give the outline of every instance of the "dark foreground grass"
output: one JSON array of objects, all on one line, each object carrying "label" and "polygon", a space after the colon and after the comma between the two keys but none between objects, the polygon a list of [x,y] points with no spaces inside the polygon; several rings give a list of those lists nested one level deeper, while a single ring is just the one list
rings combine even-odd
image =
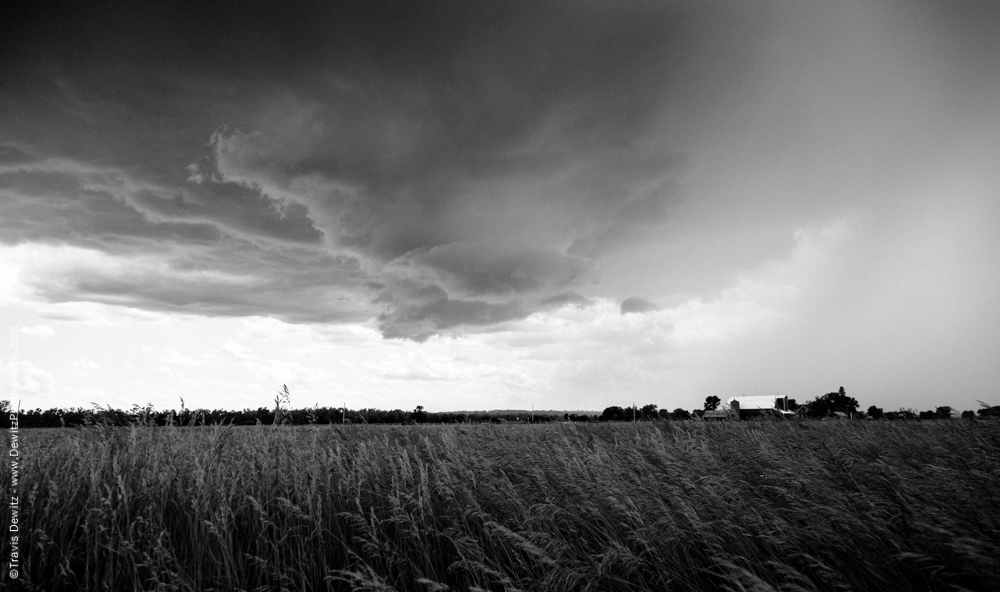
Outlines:
[{"label": "dark foreground grass", "polygon": [[1000,590],[1000,422],[942,422],[916,423],[810,422],[713,424],[666,422],[652,424],[285,427],[107,428],[22,431],[22,586],[28,590],[718,590]]}]

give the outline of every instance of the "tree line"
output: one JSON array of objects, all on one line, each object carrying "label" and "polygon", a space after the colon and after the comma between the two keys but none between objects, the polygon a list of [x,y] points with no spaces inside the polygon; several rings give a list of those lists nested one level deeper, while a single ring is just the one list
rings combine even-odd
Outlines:
[{"label": "tree line", "polygon": [[[812,418],[830,417],[839,412],[861,419],[888,420],[910,419],[933,420],[960,417],[966,419],[1000,417],[1000,406],[992,406],[982,403],[978,411],[967,410],[960,413],[950,406],[940,406],[933,410],[919,411],[908,409],[886,412],[881,408],[874,405],[869,406],[866,411],[862,411],[857,400],[847,395],[843,386],[838,391],[819,396],[803,405],[797,404],[796,400],[789,398],[787,402],[787,410],[801,412],[804,416]],[[705,401],[704,410],[717,410],[722,401],[716,396],[708,396]]]},{"label": "tree line", "polygon": [[[134,405],[129,411],[95,405],[91,408],[63,408],[21,410],[18,415],[19,427],[65,427],[101,424],[114,425],[188,426],[222,424],[242,425],[383,424],[525,423],[635,421],[689,420],[702,418],[706,412],[720,408],[721,400],[716,396],[707,397],[702,409],[688,410],[677,408],[673,410],[661,409],[655,404],[628,407],[612,406],[605,408],[601,414],[561,414],[522,412],[430,412],[420,405],[411,411],[370,408],[350,409],[339,407],[319,407],[291,409],[288,390],[285,386],[275,399],[275,408],[261,407],[236,411],[217,409],[187,409],[182,398],[180,411],[155,409],[150,405],[144,406]],[[887,412],[873,405],[862,411],[858,402],[841,389],[819,396],[801,406],[794,399],[788,399],[788,410],[797,411],[809,418],[829,417],[839,412],[862,419],[887,420],[919,419],[924,420],[948,419],[960,416],[965,419],[1000,417],[1000,406],[981,405],[982,409],[959,413],[948,405],[921,412],[910,409]],[[0,427],[9,428],[11,407],[9,401],[0,401]]]},{"label": "tree line", "polygon": [[[568,420],[570,416],[546,414],[469,412],[430,412],[419,406],[410,412],[399,409],[386,410],[374,408],[351,409],[326,407],[291,409],[281,406],[271,409],[264,407],[240,410],[206,409],[157,410],[150,406],[134,406],[128,410],[96,406],[89,408],[22,409],[18,414],[19,428],[84,426],[101,424],[108,425],[192,426],[222,424],[242,425],[379,424],[413,424],[434,423],[439,424],[529,422],[542,423]],[[11,407],[8,401],[0,401],[0,427],[9,428]],[[592,416],[572,415],[576,420],[591,420]]]}]

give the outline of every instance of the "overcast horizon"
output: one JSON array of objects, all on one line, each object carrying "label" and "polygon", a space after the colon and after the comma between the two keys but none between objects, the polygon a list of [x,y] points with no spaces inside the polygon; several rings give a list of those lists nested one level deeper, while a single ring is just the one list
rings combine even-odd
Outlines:
[{"label": "overcast horizon", "polygon": [[0,26],[0,327],[17,336],[18,348],[0,343],[0,399],[19,399],[22,408],[154,405],[237,409],[267,406],[286,383],[294,406],[446,410],[537,409],[596,410],[619,404],[699,409],[707,396],[782,395],[804,402],[842,387],[865,407],[971,409],[1000,403],[1000,35],[1000,4],[989,2],[540,2],[110,3],[21,3],[3,8]]}]

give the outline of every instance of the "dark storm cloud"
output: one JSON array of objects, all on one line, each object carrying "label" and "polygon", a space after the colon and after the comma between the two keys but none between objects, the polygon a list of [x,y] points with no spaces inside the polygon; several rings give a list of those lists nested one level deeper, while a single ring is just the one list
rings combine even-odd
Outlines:
[{"label": "dark storm cloud", "polygon": [[[242,186],[221,183],[210,192],[191,186],[168,188],[141,183],[116,169],[89,167],[63,159],[36,160],[21,154],[14,164],[0,164],[0,239],[9,245],[28,242],[84,248],[103,255],[83,258],[80,265],[54,265],[55,275],[43,275],[51,266],[30,270],[23,281],[38,295],[52,301],[86,300],[150,309],[223,316],[269,314],[288,320],[320,322],[325,321],[364,320],[378,311],[357,294],[364,277],[355,259],[323,250],[320,234],[311,224],[301,206],[280,204]],[[69,262],[80,255],[70,252]]]},{"label": "dark storm cloud", "polygon": [[457,242],[433,247],[412,252],[400,260],[421,268],[429,269],[454,291],[474,296],[534,293],[561,288],[572,283],[590,267],[590,262],[584,259],[568,257],[553,250],[547,250],[525,246],[501,246],[485,245],[473,242]]},{"label": "dark storm cloud", "polygon": [[219,239],[218,229],[213,224],[185,221],[154,221],[113,194],[82,185],[79,173],[71,170],[57,171],[6,170],[0,168],[0,241],[13,244],[29,241],[54,242],[105,249],[121,248],[122,242],[132,238],[144,241],[209,242]]},{"label": "dark storm cloud", "polygon": [[631,297],[623,300],[620,306],[621,314],[636,313],[644,313],[658,310],[662,308],[655,303],[639,297]]},{"label": "dark storm cloud", "polygon": [[12,144],[4,144],[0,146],[0,166],[26,164],[36,159],[34,155],[24,150],[20,147]]},{"label": "dark storm cloud", "polygon": [[[432,317],[435,329],[524,316],[584,277],[594,265],[589,257],[632,239],[669,216],[672,204],[683,198],[672,181],[685,162],[681,150],[658,137],[661,100],[673,83],[685,33],[671,7],[636,12],[591,6],[562,15],[536,14],[537,10],[469,14],[465,29],[444,32],[439,44],[427,49],[435,59],[415,62],[400,49],[398,55],[381,55],[380,67],[361,69],[332,67],[306,85],[295,85],[255,115],[248,129],[223,131],[213,136],[215,166],[221,178],[303,205],[334,247],[350,249],[385,267],[379,278],[391,284],[402,276],[450,295],[431,304],[407,301],[407,290],[391,290],[380,298],[392,311],[382,318],[386,327]],[[518,295],[517,306],[505,299]]]},{"label": "dark storm cloud", "polygon": [[[672,60],[685,35],[668,8],[653,14],[591,7],[560,14],[536,14],[539,9],[473,13],[464,29],[444,32],[426,64],[400,50],[369,69],[333,66],[315,74],[309,84],[295,84],[254,117],[249,129],[224,132],[214,137],[218,164],[225,178],[252,183],[299,198],[329,225],[339,243],[388,260],[416,249],[495,236],[536,224],[539,213],[563,245],[607,230],[604,225],[627,224],[639,210],[660,220],[675,194],[665,183],[684,160],[677,147],[656,138],[662,95],[669,91],[678,67]],[[530,242],[544,240],[542,229],[533,230]]]},{"label": "dark storm cloud", "polygon": [[[249,242],[229,240],[209,248],[176,248],[167,262],[150,255],[133,257],[128,264],[69,253],[66,261],[47,262],[30,271],[22,280],[40,296],[54,302],[82,300],[154,310],[213,316],[271,315],[290,322],[360,322],[372,317],[378,311],[357,296],[359,284],[363,277],[355,261],[300,247],[286,247],[261,250]],[[48,273],[55,266],[59,275]]]},{"label": "dark storm cloud", "polygon": [[[0,106],[14,115],[1,140],[4,221],[0,238],[7,243],[51,239],[113,251],[125,239],[178,265],[174,253],[200,243],[211,253],[228,253],[238,238],[258,246],[235,257],[209,256],[205,266],[252,279],[255,295],[217,285],[212,297],[182,282],[139,282],[139,276],[67,282],[49,297],[116,298],[154,308],[182,307],[187,297],[212,314],[267,314],[336,319],[355,315],[319,300],[311,314],[303,298],[280,299],[276,294],[320,290],[319,277],[339,289],[352,284],[359,300],[371,299],[375,284],[384,335],[416,338],[466,325],[483,327],[573,300],[601,254],[647,237],[687,198],[677,180],[686,165],[685,143],[671,136],[673,114],[689,101],[699,63],[691,56],[709,17],[685,3],[394,3],[352,2],[307,4],[221,3],[18,5],[5,20]],[[329,256],[295,261],[296,274],[265,259],[288,244],[314,245]],[[67,169],[18,170],[21,163],[57,158]],[[360,262],[356,270],[329,263],[340,253]],[[737,30],[755,27],[749,18]]]},{"label": "dark storm cloud", "polygon": [[128,199],[138,210],[161,219],[184,220],[200,220],[217,225],[231,233],[244,236],[266,238],[270,240],[319,244],[322,240],[322,233],[315,228],[308,215],[308,211],[300,204],[275,202],[254,189],[231,183],[217,183],[211,187],[189,186],[170,192],[149,189],[132,193]]},{"label": "dark storm cloud", "polygon": [[544,307],[558,307],[567,305],[582,306],[588,305],[593,303],[595,300],[574,292],[565,292],[544,298],[539,303]]},{"label": "dark storm cloud", "polygon": [[293,204],[283,207],[254,190],[233,184],[219,183],[209,193],[195,186],[173,187],[156,186],[134,180],[118,169],[89,167],[61,159],[37,160],[22,159],[17,164],[0,166],[0,213],[1,240],[16,242],[31,240],[94,246],[117,243],[116,238],[128,237],[181,242],[218,240],[223,230],[231,233],[294,242],[318,243],[322,236],[311,224],[303,207]]},{"label": "dark storm cloud", "polygon": [[380,330],[386,338],[402,338],[424,341],[435,334],[462,326],[471,326],[494,325],[507,321],[524,318],[532,311],[519,299],[496,303],[471,300],[455,300],[444,298],[416,305],[409,303],[395,307],[392,312],[379,315]]}]

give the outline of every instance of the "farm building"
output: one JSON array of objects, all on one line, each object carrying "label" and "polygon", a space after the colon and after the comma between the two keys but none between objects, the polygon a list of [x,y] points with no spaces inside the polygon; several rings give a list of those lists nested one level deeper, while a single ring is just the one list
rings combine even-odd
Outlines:
[{"label": "farm building", "polygon": [[721,421],[730,419],[734,416],[730,410],[723,410],[719,409],[717,410],[706,410],[702,417],[705,420],[710,420]]},{"label": "farm building", "polygon": [[728,400],[728,404],[734,415],[740,419],[747,419],[755,417],[774,417],[785,418],[794,417],[795,413],[787,410],[788,404],[788,398],[776,395],[774,396],[747,396],[733,397]]}]

